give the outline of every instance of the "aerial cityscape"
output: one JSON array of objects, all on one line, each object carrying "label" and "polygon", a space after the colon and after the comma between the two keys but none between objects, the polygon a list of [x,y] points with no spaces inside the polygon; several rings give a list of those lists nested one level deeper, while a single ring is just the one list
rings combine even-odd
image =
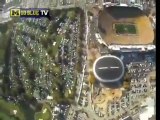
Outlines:
[{"label": "aerial cityscape", "polygon": [[0,120],[156,120],[156,40],[156,0],[0,0],[0,90]]}]

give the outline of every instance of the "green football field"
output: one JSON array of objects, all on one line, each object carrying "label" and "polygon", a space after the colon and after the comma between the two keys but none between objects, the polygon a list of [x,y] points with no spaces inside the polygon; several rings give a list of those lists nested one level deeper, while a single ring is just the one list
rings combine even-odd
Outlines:
[{"label": "green football field", "polygon": [[115,28],[117,34],[137,34],[136,27],[134,24],[114,24],[114,28]]}]

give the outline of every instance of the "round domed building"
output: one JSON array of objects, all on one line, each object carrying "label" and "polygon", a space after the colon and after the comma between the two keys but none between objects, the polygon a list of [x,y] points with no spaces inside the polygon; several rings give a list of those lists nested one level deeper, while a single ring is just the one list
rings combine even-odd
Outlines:
[{"label": "round domed building", "polygon": [[123,78],[125,71],[124,65],[120,58],[117,57],[112,55],[104,55],[106,56],[102,56],[97,59],[94,63],[93,68],[93,72],[96,79],[103,85],[110,88],[118,88],[122,86],[123,82]]}]

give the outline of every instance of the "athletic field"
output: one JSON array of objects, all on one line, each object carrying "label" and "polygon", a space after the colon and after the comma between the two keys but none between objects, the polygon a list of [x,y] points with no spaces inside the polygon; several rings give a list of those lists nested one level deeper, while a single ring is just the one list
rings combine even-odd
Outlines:
[{"label": "athletic field", "polygon": [[128,35],[133,34],[137,34],[136,26],[133,24],[127,24],[123,23],[125,24],[120,23],[116,23],[113,25],[113,29],[115,29],[116,34],[127,34]]}]

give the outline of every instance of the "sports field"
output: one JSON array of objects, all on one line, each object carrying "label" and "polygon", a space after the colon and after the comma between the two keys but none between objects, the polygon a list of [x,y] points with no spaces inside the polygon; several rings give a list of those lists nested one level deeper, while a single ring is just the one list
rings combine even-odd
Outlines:
[{"label": "sports field", "polygon": [[113,25],[113,26],[115,30],[116,34],[128,34],[126,35],[133,34],[137,34],[136,27],[134,24],[127,24],[123,23],[125,24],[120,23],[116,23],[114,24]]}]

